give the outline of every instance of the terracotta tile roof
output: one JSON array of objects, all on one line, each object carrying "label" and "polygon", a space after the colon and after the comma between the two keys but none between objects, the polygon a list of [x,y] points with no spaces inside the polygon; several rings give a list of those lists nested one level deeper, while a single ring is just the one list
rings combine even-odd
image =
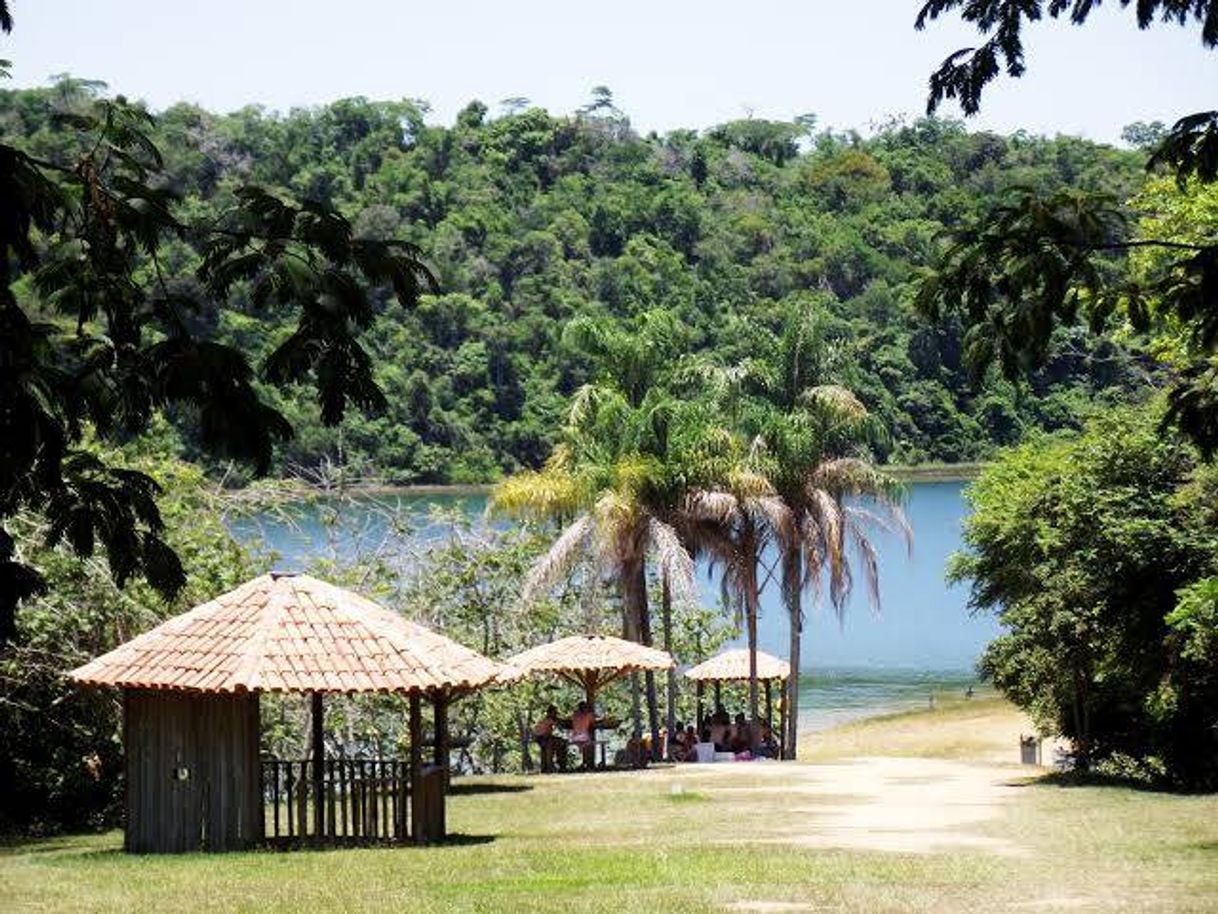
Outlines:
[{"label": "terracotta tile roof", "polygon": [[673,658],[666,652],[614,637],[598,635],[578,635],[564,638],[529,649],[509,659],[507,665],[522,674],[545,671],[554,672],[579,672],[609,670],[625,672],[668,669],[674,665]]},{"label": "terracotta tile roof", "polygon": [[[685,674],[687,678],[705,681],[747,681],[749,677],[749,653],[747,649],[733,649],[721,653],[689,669]],[[757,671],[759,680],[776,679],[786,679],[790,673],[790,666],[788,662],[761,651],[757,651]]]},{"label": "terracotta tile roof", "polygon": [[368,599],[306,575],[264,575],[170,620],[68,674],[72,679],[85,684],[139,688],[161,688],[213,692],[262,691],[316,691],[321,692],[466,690],[506,678],[509,669],[423,626],[413,623]]}]

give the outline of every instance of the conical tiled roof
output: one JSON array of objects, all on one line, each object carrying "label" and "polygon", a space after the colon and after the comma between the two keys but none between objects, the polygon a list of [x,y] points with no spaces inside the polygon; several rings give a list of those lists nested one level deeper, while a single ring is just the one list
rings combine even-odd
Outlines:
[{"label": "conical tiled roof", "polygon": [[318,692],[416,692],[474,688],[491,683],[507,669],[476,652],[353,593],[307,575],[270,574],[258,578],[170,620],[68,674],[80,683],[135,688],[157,688],[226,693],[245,691]]},{"label": "conical tiled roof", "polygon": [[578,635],[564,638],[529,649],[509,659],[506,664],[523,674],[542,671],[561,672],[578,672],[608,670],[626,672],[668,669],[674,665],[673,658],[666,652],[614,637],[599,635]]},{"label": "conical tiled roof", "polygon": [[[689,669],[685,674],[687,678],[705,681],[733,681],[749,679],[749,653],[747,649],[732,649],[719,654]],[[790,666],[788,662],[761,651],[757,651],[757,674],[759,680],[776,679],[786,679],[790,674]]]}]

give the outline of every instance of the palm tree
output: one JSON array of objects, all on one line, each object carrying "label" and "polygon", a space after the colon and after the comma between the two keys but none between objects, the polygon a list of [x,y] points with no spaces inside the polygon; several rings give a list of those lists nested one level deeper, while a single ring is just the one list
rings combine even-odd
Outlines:
[{"label": "palm tree", "polygon": [[755,645],[756,608],[766,579],[758,580],[766,546],[773,544],[777,552],[784,604],[789,618],[791,675],[787,685],[784,744],[788,758],[794,758],[797,738],[798,682],[802,644],[804,590],[819,593],[822,580],[827,575],[829,603],[840,616],[853,587],[852,554],[860,566],[872,605],[879,606],[878,563],[868,532],[871,526],[910,533],[899,508],[900,486],[866,462],[867,447],[883,432],[849,389],[829,381],[847,373],[843,351],[828,338],[825,319],[814,310],[794,306],[788,310],[780,336],[766,334],[749,348],[759,355],[726,369],[700,362],[691,373],[716,393],[739,436],[749,438],[748,457],[727,484],[690,500],[693,515],[701,517],[687,537],[711,541],[725,568],[725,580],[743,604],[749,625],[751,662],[750,711],[756,715]]},{"label": "palm tree", "polygon": [[709,554],[712,563],[722,566],[724,588],[734,596],[745,617],[749,654],[749,713],[751,722],[758,720],[759,700],[756,659],[761,585],[759,574],[767,547],[773,543],[781,555],[790,549],[790,540],[795,534],[792,515],[767,477],[757,468],[756,455],[750,448],[750,455],[724,476],[718,486],[693,490],[685,500],[683,516],[685,538]]},{"label": "palm tree", "polygon": [[[695,404],[675,400],[657,383],[671,361],[676,326],[669,316],[654,312],[643,315],[631,329],[589,320],[572,321],[567,338],[599,358],[601,378],[580,388],[572,402],[560,443],[542,471],[518,473],[496,488],[492,506],[502,512],[558,520],[566,526],[547,553],[534,566],[524,588],[524,599],[533,599],[566,578],[582,563],[594,582],[608,575],[616,579],[622,598],[623,636],[650,645],[652,637],[647,588],[648,554],[654,555],[662,581],[682,599],[693,598],[695,566],[669,519],[689,469],[681,467],[681,455],[689,452],[703,421]],[[645,673],[645,689],[653,751],[659,751],[659,719],[654,672]],[[636,705],[636,731],[642,730]]]},{"label": "palm tree", "polygon": [[869,445],[884,433],[853,393],[833,381],[847,373],[842,350],[828,339],[825,319],[814,310],[791,309],[779,338],[763,351],[771,354],[758,369],[764,380],[767,406],[763,411],[757,440],[770,481],[789,511],[794,532],[779,544],[783,601],[789,618],[789,661],[793,672],[787,683],[785,749],[788,759],[796,756],[804,590],[819,594],[823,577],[828,576],[828,601],[840,619],[854,584],[850,553],[856,555],[872,605],[879,609],[878,561],[867,531],[872,527],[903,532],[908,542],[911,533],[898,504],[903,490],[892,478],[875,469],[866,459]]}]

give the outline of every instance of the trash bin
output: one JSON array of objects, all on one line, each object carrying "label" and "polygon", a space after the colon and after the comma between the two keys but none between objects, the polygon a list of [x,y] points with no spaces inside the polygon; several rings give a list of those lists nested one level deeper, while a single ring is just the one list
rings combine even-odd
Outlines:
[{"label": "trash bin", "polygon": [[1041,765],[1041,741],[1038,737],[1032,736],[1020,736],[1020,753],[1021,763],[1027,765]]}]

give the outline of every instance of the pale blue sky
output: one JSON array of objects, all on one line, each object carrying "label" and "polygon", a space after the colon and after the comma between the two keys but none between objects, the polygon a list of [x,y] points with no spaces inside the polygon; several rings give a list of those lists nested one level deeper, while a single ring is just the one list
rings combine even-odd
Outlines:
[{"label": "pale blue sky", "polygon": [[[433,120],[447,123],[466,102],[478,97],[493,107],[507,96],[523,96],[559,114],[586,102],[591,86],[606,84],[640,130],[706,126],[749,114],[777,119],[815,111],[825,126],[862,128],[893,115],[922,112],[927,74],[949,52],[974,41],[959,21],[943,22],[919,34],[912,27],[918,0],[754,0],[744,3],[721,0],[626,0],[597,4],[552,0],[453,0],[428,5],[401,0],[207,0],[10,0],[17,28],[0,40],[0,57],[13,59],[15,86],[42,85],[52,72],[107,80],[114,90],[146,99],[156,108],[184,99],[226,112],[253,102],[281,110],[359,94],[374,98],[420,97],[433,104]],[[1130,121],[1162,119],[1213,107],[1218,83],[1218,53],[1203,51],[1196,30],[1161,27],[1139,35],[1130,12],[1112,2],[1082,31],[1056,23],[1039,24],[1031,35],[1028,76],[992,87],[976,126],[1008,131],[1064,132],[1113,141]]]}]

